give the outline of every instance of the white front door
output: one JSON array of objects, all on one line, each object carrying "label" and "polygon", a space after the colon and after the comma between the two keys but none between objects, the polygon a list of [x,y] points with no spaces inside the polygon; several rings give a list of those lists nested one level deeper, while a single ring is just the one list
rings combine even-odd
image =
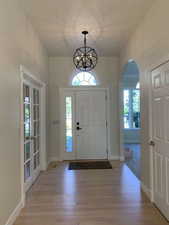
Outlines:
[{"label": "white front door", "polygon": [[105,92],[103,91],[82,91],[76,93],[76,137],[77,149],[77,153],[76,155],[77,159],[103,159],[107,158],[106,146],[107,146],[106,111]]},{"label": "white front door", "polygon": [[154,201],[157,206],[162,212],[166,217],[169,221],[169,63],[161,66],[153,71],[152,72],[152,133],[153,139],[151,143],[153,150],[153,171],[154,177],[153,175],[154,184],[153,182],[154,196]]},{"label": "white front door", "polygon": [[71,160],[72,159],[84,160],[87,159],[107,159],[107,127],[106,104],[106,94],[105,90],[81,90],[65,91],[64,97],[62,101],[64,101],[63,108],[64,106],[65,121],[64,119],[65,129],[63,130],[64,134],[63,155],[63,159]]},{"label": "white front door", "polygon": [[23,113],[24,113],[23,117],[23,121],[24,143],[24,174],[25,192],[28,190],[35,180],[39,174],[40,170],[40,92],[39,88],[34,85],[30,84],[31,83],[24,82],[23,87]]}]

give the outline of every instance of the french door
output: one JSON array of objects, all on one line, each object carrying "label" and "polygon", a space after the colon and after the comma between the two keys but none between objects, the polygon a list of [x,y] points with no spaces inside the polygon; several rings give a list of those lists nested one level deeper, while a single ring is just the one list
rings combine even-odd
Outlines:
[{"label": "french door", "polygon": [[63,134],[62,147],[63,151],[62,158],[66,160],[71,160],[78,159],[76,160],[95,159],[107,159],[107,131],[106,98],[106,94],[105,90],[79,90],[65,91],[62,101],[64,110],[62,115],[65,115],[63,120]]},{"label": "french door", "polygon": [[24,82],[23,87],[23,128],[24,136],[23,134],[24,140],[24,182],[25,192],[28,190],[35,180],[39,174],[40,172],[40,89],[36,86],[30,83]]},{"label": "french door", "polygon": [[152,129],[152,140],[150,144],[153,150],[153,176],[154,202],[157,206],[163,213],[169,221],[169,62],[152,71]]}]

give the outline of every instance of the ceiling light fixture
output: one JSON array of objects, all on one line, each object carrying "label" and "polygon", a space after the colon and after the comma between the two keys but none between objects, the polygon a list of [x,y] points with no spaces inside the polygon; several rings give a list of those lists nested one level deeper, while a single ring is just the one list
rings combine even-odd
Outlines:
[{"label": "ceiling light fixture", "polygon": [[88,33],[88,31],[83,31],[82,33],[84,36],[84,46],[77,49],[76,50],[73,56],[73,61],[77,69],[81,71],[90,71],[95,68],[96,65],[98,60],[98,57],[96,52],[95,49],[92,48],[87,46],[86,43],[86,36]]}]

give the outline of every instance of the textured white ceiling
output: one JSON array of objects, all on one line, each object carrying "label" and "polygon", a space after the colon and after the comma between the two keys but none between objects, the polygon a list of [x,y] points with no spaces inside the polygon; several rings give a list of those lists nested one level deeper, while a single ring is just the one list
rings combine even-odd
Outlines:
[{"label": "textured white ceiling", "polygon": [[25,9],[40,37],[47,49],[50,56],[71,56],[76,48],[83,44],[83,37],[81,34],[81,30],[89,30],[88,40],[88,44],[95,48],[100,56],[111,56],[118,55],[121,47],[128,38],[130,34],[141,20],[154,1],[155,0],[23,0]]}]

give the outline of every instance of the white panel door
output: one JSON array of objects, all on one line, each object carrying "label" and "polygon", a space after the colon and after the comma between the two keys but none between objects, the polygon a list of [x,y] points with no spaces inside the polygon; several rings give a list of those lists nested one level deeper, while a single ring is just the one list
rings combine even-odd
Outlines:
[{"label": "white panel door", "polygon": [[75,108],[76,112],[75,120],[76,126],[76,159],[107,159],[107,139],[106,116],[106,98],[105,91],[95,90],[89,90],[87,91],[76,91],[76,106]]},{"label": "white panel door", "polygon": [[169,220],[169,63],[160,67],[152,72],[152,121],[153,141],[152,143],[153,147],[153,151],[154,179],[154,201],[157,206],[162,212]]},{"label": "white panel door", "polygon": [[40,92],[39,88],[30,84],[26,82],[24,82],[23,87],[23,114],[24,112],[23,119],[24,143],[24,180],[25,192],[28,190],[33,183],[37,177],[40,171]]}]

